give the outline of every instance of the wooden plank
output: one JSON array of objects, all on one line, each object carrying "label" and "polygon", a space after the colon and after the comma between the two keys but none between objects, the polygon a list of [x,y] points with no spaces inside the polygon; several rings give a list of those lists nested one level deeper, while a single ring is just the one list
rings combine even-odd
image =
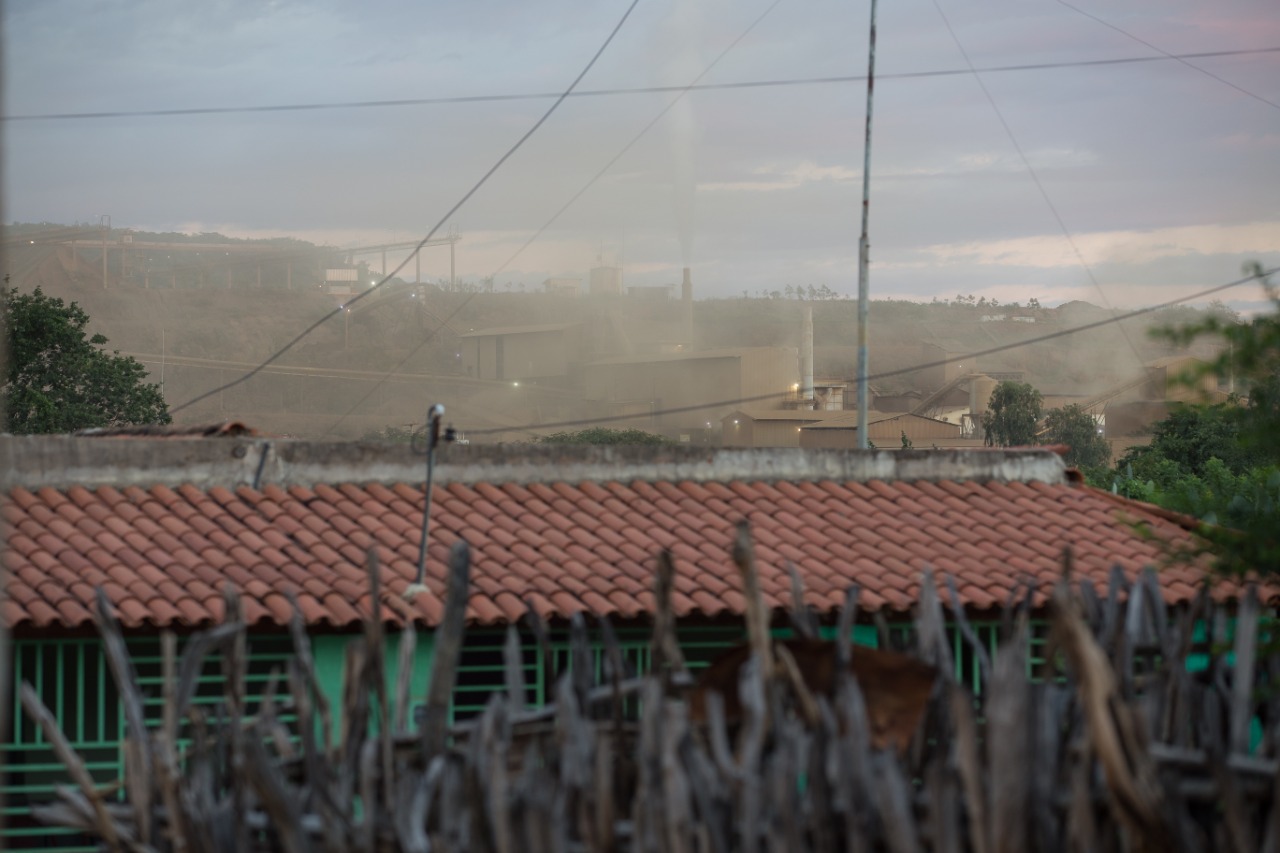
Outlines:
[{"label": "wooden plank", "polygon": [[415,663],[417,643],[416,629],[411,619],[406,618],[398,645],[394,707],[394,718],[393,733],[399,735],[408,732],[410,717],[409,710],[413,668]]},{"label": "wooden plank", "polygon": [[954,576],[948,573],[946,579],[951,606],[951,611],[957,628],[974,653],[979,669],[980,683],[987,683],[991,676],[992,662],[987,646],[982,642],[973,629],[966,615],[964,606],[960,599]]},{"label": "wooden plank", "polygon": [[152,790],[150,775],[152,764],[142,698],[137,682],[137,676],[109,600],[101,586],[95,589],[94,621],[102,640],[103,652],[118,690],[125,723],[125,736],[131,747],[126,750],[126,760],[133,772],[125,777],[140,843],[149,844],[151,839],[150,795]]},{"label": "wooden plank", "polygon": [[790,619],[797,636],[810,639],[819,639],[819,634],[817,619],[813,611],[805,602],[804,585],[803,580],[792,560],[787,559],[786,566],[790,581],[791,598]]},{"label": "wooden plank", "polygon": [[1025,618],[1018,620],[1013,636],[999,647],[995,656],[990,683],[986,692],[985,708],[988,732],[998,732],[999,736],[986,738],[990,798],[989,817],[993,853],[1010,853],[1032,849],[1028,832],[1028,787],[1025,775],[1031,746],[1029,724],[1031,707],[1026,673],[1028,626]]},{"label": "wooden plank", "polygon": [[921,574],[921,584],[915,625],[918,654],[923,661],[937,668],[945,679],[954,678],[953,658],[947,636],[946,627],[933,571],[926,567]]},{"label": "wooden plank", "polygon": [[469,595],[470,550],[465,540],[460,539],[451,547],[444,614],[435,635],[436,640],[421,737],[425,756],[429,760],[444,749],[448,727],[448,710],[454,687],[464,632],[466,607]]},{"label": "wooden plank", "polygon": [[673,610],[672,597],[676,569],[673,555],[670,549],[664,548],[658,556],[654,581],[654,596],[653,613],[654,625],[650,650],[650,670],[662,677],[666,686],[670,689],[673,675],[687,671],[676,633],[676,617]]},{"label": "wooden plank", "polygon": [[[364,632],[367,649],[364,679],[366,688],[372,691],[377,700],[377,716],[380,775],[383,787],[381,802],[388,809],[393,799],[393,713],[387,690],[385,651],[385,638],[380,566],[376,548],[371,546],[366,553],[366,571],[370,592],[370,611],[364,619]],[[372,802],[366,805],[365,824],[377,823],[377,814],[372,812]],[[371,840],[369,846],[371,853],[373,845]]]},{"label": "wooden plank", "polygon": [[846,589],[845,599],[838,618],[836,639],[837,663],[840,671],[847,671],[852,653],[852,635],[858,612],[858,605],[860,594],[860,587],[855,584]]},{"label": "wooden plank", "polygon": [[1255,585],[1251,584],[1239,604],[1235,630],[1234,655],[1230,713],[1230,750],[1234,753],[1247,753],[1249,748],[1250,726],[1254,708],[1253,695],[1258,633],[1259,604]]},{"label": "wooden plank", "polygon": [[44,704],[33,687],[24,680],[19,691],[20,701],[25,712],[40,729],[55,755],[62,763],[92,810],[95,817],[95,829],[109,847],[114,850],[120,850],[127,836],[117,826],[115,821],[108,813],[106,805],[85,765],[66,738],[53,715]]},{"label": "wooden plank", "polygon": [[769,627],[769,621],[760,586],[748,522],[742,519],[736,526],[731,552],[732,558],[739,571],[743,585],[743,595],[745,600],[747,629],[753,653],[757,660],[762,677],[769,681],[775,671]]},{"label": "wooden plank", "polygon": [[1123,701],[1115,672],[1084,622],[1065,585],[1060,584],[1052,600],[1051,623],[1069,663],[1078,691],[1086,729],[1093,750],[1101,764],[1113,805],[1112,812],[1134,837],[1136,843],[1167,847],[1173,842],[1164,818],[1164,801],[1157,774],[1132,711]]},{"label": "wooden plank", "polygon": [[986,790],[983,781],[983,769],[980,763],[977,728],[973,710],[973,696],[966,687],[952,683],[948,691],[948,703],[954,731],[951,760],[957,771],[968,817],[969,847],[975,853],[985,853],[991,848],[989,840],[990,823],[988,817]]}]

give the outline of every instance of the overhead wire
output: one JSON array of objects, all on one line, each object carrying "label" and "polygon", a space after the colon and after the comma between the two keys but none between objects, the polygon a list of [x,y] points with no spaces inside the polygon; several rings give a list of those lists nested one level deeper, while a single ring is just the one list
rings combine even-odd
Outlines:
[{"label": "overhead wire", "polygon": [[[1280,271],[1280,266],[1269,269],[1253,272],[1241,278],[1181,297],[1096,321],[1007,344],[870,375],[867,382],[876,381],[1001,353],[1111,325],[1217,294],[1250,282],[1263,281]],[[474,429],[459,427],[458,432],[468,437],[498,435],[505,433],[588,427],[634,420],[638,416],[632,413],[536,424],[526,424],[518,427]],[[780,394],[776,392],[653,410],[644,416],[653,418],[717,408],[726,408],[755,402],[776,401]]]},{"label": "overhead wire", "polygon": [[1166,58],[1174,60],[1236,91],[1273,108],[1280,109],[1280,103],[1266,98],[1189,61],[1189,58],[1173,54],[1142,38],[1116,25],[1065,0],[1056,0],[1059,4],[1159,53]]},{"label": "overhead wire", "polygon": [[[699,73],[689,85],[677,88],[677,95],[633,136],[629,141],[545,221],[528,240],[509,257],[491,276],[496,276],[507,268],[628,152],[687,94],[734,49],[780,4],[782,0],[774,1],[758,16]],[[463,310],[475,295],[473,291],[445,319],[388,371],[388,376],[398,371],[435,337],[436,333]],[[363,396],[329,427],[324,436],[330,435],[371,397],[381,385],[381,381]]]},{"label": "overhead wire", "polygon": [[[1052,199],[997,102],[979,72],[975,69],[972,76],[979,86],[1014,149],[1082,269],[1103,301],[1106,308],[1114,313],[1114,309],[1104,289],[1085,259],[1064,219]],[[975,68],[971,58],[938,0],[932,0],[934,6],[967,66]],[[1133,354],[1137,364],[1142,364],[1142,359],[1134,342],[1123,326],[1119,326],[1119,331]]]},{"label": "overhead wire", "polygon": [[195,404],[248,380],[289,351],[298,343],[328,320],[348,309],[349,305],[367,297],[395,277],[453,216],[526,141],[544,124],[592,68],[616,36],[640,0],[633,0],[603,43],[565,91],[543,114],[453,206],[446,212],[410,254],[377,283],[317,320],[257,366],[240,377],[200,395],[170,410],[171,413],[177,413]]},{"label": "overhead wire", "polygon": [[[531,92],[393,99],[273,104],[252,106],[194,107],[0,115],[0,122],[85,121],[127,118],[162,118],[195,116],[392,108],[457,104],[544,100],[561,97],[559,92]],[[1280,46],[1193,52],[1176,54],[1160,51],[1163,56],[1138,56],[986,66],[976,69],[981,73],[1012,73],[1072,68],[1101,67],[1171,61],[1188,63],[1192,60],[1280,53]],[[803,78],[786,78],[703,84],[693,87],[689,91],[707,91],[821,85],[866,82],[866,75],[840,75]],[[574,91],[568,97],[578,98],[671,93],[685,91],[681,86],[651,86],[647,87],[619,87]],[[904,80],[969,75],[973,70],[966,68],[900,72],[877,74],[877,80]]]}]

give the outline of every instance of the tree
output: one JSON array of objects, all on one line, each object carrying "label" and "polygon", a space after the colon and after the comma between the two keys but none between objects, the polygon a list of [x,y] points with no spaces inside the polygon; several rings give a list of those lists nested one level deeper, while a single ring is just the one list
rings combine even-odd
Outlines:
[{"label": "tree", "polygon": [[1037,425],[1042,415],[1042,395],[1030,384],[1008,381],[997,384],[982,420],[986,446],[1032,445],[1037,443]]},{"label": "tree", "polygon": [[1046,433],[1043,441],[1048,444],[1063,444],[1069,447],[1065,460],[1067,464],[1082,469],[1097,469],[1106,467],[1110,460],[1110,445],[1099,432],[1094,417],[1077,404],[1072,404],[1062,408],[1051,410],[1045,416]]},{"label": "tree", "polygon": [[1231,473],[1240,474],[1265,463],[1265,455],[1255,446],[1241,440],[1240,420],[1246,411],[1238,403],[1206,405],[1177,405],[1165,419],[1153,425],[1151,443],[1145,446],[1130,448],[1117,466],[1129,476],[1144,480],[1153,479],[1161,489],[1167,489],[1184,476],[1202,476],[1211,460],[1219,460]]},{"label": "tree", "polygon": [[0,288],[0,308],[9,337],[10,357],[4,385],[0,392],[7,418],[7,430],[18,434],[71,432],[86,428],[169,423],[171,419],[160,387],[146,382],[146,369],[137,360],[101,349],[108,339],[98,334],[85,336],[89,316],[76,304],[44,295],[38,287],[32,294],[21,294],[12,289]]},{"label": "tree", "polygon": [[1128,453],[1118,467],[1117,491],[1199,517],[1199,545],[1182,556],[1210,555],[1216,570],[1228,574],[1280,575],[1280,536],[1275,525],[1280,512],[1280,299],[1256,263],[1251,271],[1267,287],[1274,311],[1245,322],[1227,311],[1216,311],[1189,324],[1159,330],[1159,336],[1184,345],[1204,336],[1226,343],[1220,355],[1184,379],[1194,387],[1206,376],[1234,375],[1247,395],[1247,404],[1238,398],[1228,405],[1180,407],[1157,427],[1150,447]]},{"label": "tree", "polygon": [[558,432],[536,438],[534,443],[545,444],[561,444],[620,445],[673,445],[673,441],[662,436],[636,429],[617,430],[597,427],[574,432]]}]

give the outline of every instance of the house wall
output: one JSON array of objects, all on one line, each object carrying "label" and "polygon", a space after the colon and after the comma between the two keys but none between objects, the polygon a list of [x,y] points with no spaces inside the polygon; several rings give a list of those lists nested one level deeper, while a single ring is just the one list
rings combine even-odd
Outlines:
[{"label": "house wall", "polygon": [[880,439],[899,438],[904,431],[911,441],[921,440],[922,441],[959,438],[961,434],[960,425],[941,422],[936,420],[905,415],[901,417],[878,421],[869,425],[867,434],[874,442]]},{"label": "house wall", "polygon": [[[934,444],[944,445],[961,439],[961,426],[910,415],[901,416],[868,423],[868,440],[882,450],[899,448],[904,431],[911,443],[927,446]],[[799,434],[799,446],[803,448],[820,449],[851,449],[857,447],[857,432],[855,423],[851,418],[847,426],[829,427],[802,429]]]},{"label": "house wall", "polygon": [[736,426],[731,418],[723,421],[723,434],[722,447],[800,447],[801,426],[818,420],[774,420],[739,417]]}]

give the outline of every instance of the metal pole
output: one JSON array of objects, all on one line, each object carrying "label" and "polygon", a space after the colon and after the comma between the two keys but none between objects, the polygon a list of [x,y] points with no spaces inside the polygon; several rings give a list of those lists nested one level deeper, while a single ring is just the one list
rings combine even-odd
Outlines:
[{"label": "metal pole", "polygon": [[450,290],[452,291],[456,289],[455,267],[455,257],[456,235],[450,239]]},{"label": "metal pole", "polygon": [[435,403],[428,411],[426,428],[427,456],[425,491],[420,544],[415,582],[407,587],[403,594],[404,599],[410,599],[419,592],[428,591],[425,585],[426,565],[434,473],[435,452],[440,440],[441,424],[444,413],[444,406]]},{"label": "metal pole", "polygon": [[868,449],[868,413],[867,396],[868,364],[868,325],[869,293],[868,273],[869,263],[868,219],[869,213],[869,190],[875,57],[877,0],[870,0],[870,27],[863,174],[862,219],[859,246],[858,310],[858,351],[856,404],[857,408],[857,449]]}]

